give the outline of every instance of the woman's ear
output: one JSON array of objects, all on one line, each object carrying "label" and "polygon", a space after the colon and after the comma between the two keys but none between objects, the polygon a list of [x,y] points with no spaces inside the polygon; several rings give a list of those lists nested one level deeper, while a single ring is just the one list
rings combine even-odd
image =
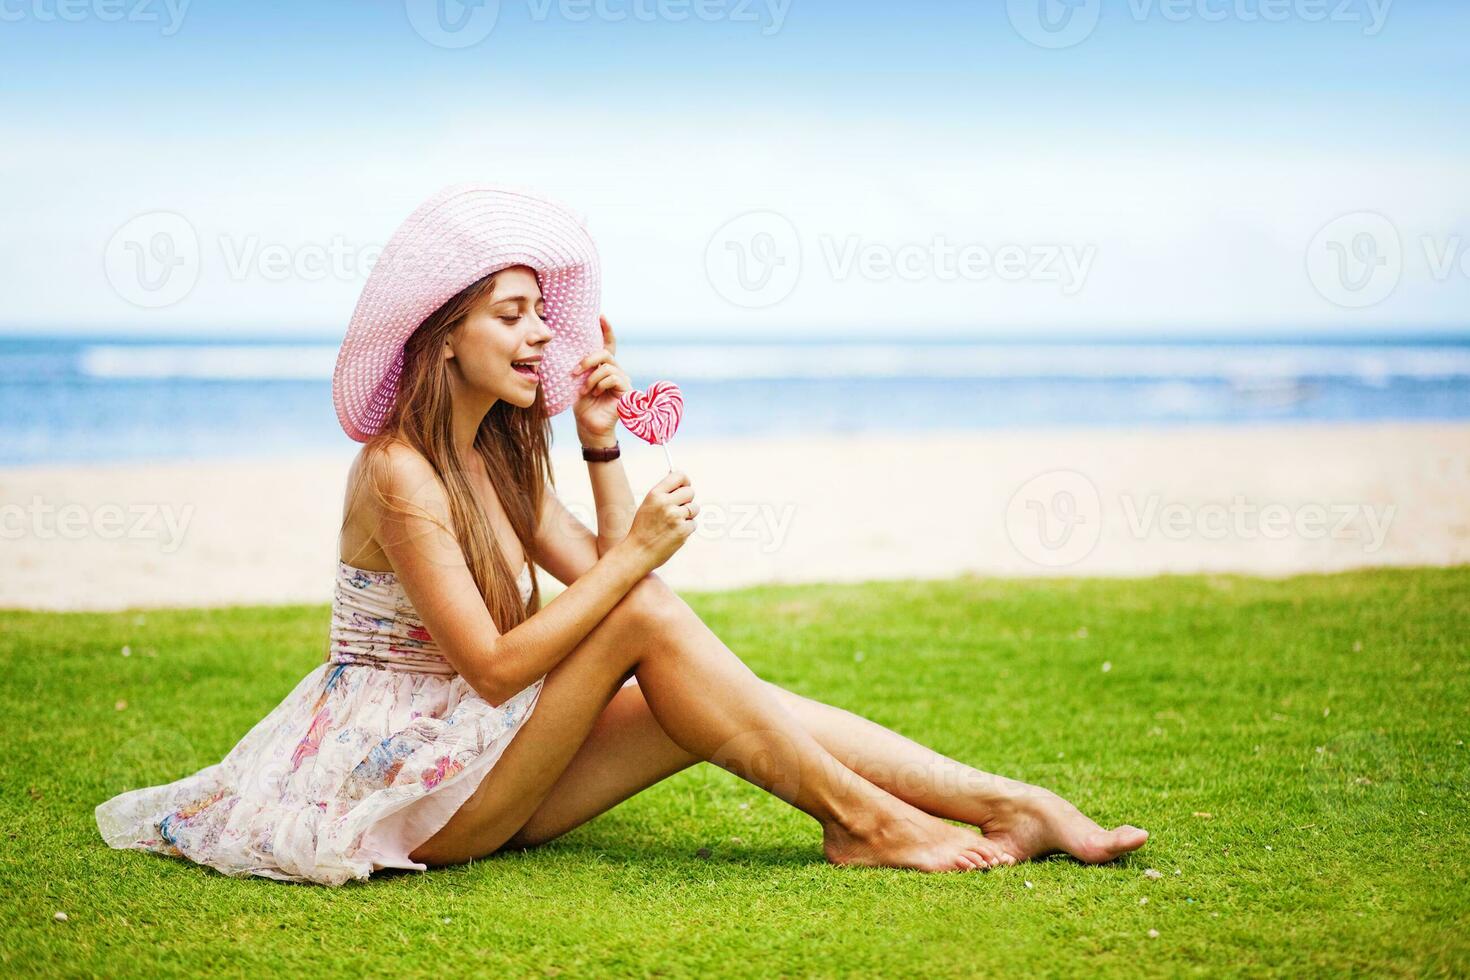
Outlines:
[{"label": "woman's ear", "polygon": [[446,336],[442,350],[443,358],[446,360],[453,359],[455,355],[450,340]]}]

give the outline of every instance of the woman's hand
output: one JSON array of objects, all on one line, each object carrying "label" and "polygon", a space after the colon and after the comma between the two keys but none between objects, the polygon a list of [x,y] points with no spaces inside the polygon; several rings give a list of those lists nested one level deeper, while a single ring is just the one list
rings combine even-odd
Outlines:
[{"label": "woman's hand", "polygon": [[649,564],[648,571],[658,568],[681,547],[696,527],[695,517],[700,508],[694,501],[694,490],[687,476],[683,472],[676,471],[669,474],[651,489],[636,513],[625,541],[638,550]]},{"label": "woman's hand", "polygon": [[579,397],[573,408],[578,435],[582,445],[591,447],[610,446],[615,442],[615,430],[618,419],[616,407],[621,395],[632,388],[629,376],[614,360],[616,340],[611,327],[605,317],[599,317],[605,348],[586,356],[573,373],[591,371],[583,381]]}]

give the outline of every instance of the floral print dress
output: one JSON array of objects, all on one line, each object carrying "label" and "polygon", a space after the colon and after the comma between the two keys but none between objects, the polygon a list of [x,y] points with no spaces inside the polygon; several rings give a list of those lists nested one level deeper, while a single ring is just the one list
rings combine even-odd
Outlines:
[{"label": "floral print dress", "polygon": [[[384,868],[427,869],[407,855],[439,830],[479,785],[534,710],[545,676],[496,707],[481,699],[438,650],[393,573],[364,570],[339,562],[333,601],[329,660],[311,672],[218,763],[171,783],[127,791],[95,807],[101,837],[111,846],[186,858],[228,874],[337,886]],[[528,565],[518,576],[522,599],[529,602],[532,585]]]}]

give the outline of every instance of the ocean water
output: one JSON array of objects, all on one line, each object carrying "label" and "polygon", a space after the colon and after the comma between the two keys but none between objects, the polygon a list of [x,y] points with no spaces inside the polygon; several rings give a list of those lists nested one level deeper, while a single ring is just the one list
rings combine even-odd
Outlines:
[{"label": "ocean water", "polygon": [[[1271,343],[974,343],[943,341],[888,343],[644,342],[621,339],[618,357],[640,387],[663,377],[680,383],[687,406],[678,438],[953,429],[1455,419],[1470,419],[1470,341]],[[337,340],[196,342],[98,337],[78,338],[0,337],[0,464],[267,455],[352,448],[336,419],[329,392]],[[569,411],[554,423],[557,443],[574,439]]]}]

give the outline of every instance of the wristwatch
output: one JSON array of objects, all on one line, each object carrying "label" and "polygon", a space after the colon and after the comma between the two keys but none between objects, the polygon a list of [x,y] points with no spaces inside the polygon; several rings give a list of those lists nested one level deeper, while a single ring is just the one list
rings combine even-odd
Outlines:
[{"label": "wristwatch", "polygon": [[582,458],[588,462],[609,462],[620,457],[620,448],[616,441],[612,447],[582,447]]}]

